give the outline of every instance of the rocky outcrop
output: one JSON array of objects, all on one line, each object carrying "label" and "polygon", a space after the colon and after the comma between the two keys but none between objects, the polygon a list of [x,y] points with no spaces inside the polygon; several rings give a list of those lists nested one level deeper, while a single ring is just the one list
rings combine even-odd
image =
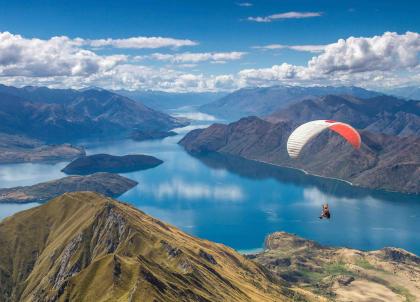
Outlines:
[{"label": "rocky outcrop", "polygon": [[117,197],[137,185],[137,182],[116,174],[106,173],[98,173],[86,176],[71,176],[30,186],[17,187],[13,188],[0,189],[0,203],[17,203],[40,202],[45,202],[67,192],[84,191],[88,191],[97,192],[112,197]]},{"label": "rocky outcrop", "polygon": [[50,162],[71,160],[77,157],[85,155],[84,147],[75,146],[68,144],[48,145],[38,140],[29,138],[24,136],[12,135],[0,133],[0,164],[30,162],[43,162],[45,161]]},{"label": "rocky outcrop", "polygon": [[298,160],[291,159],[288,155],[286,149],[287,138],[295,127],[294,123],[288,122],[271,123],[256,117],[248,117],[227,125],[215,124],[205,129],[194,130],[187,134],[180,142],[188,152],[201,153],[215,152],[232,155],[276,165],[302,169],[312,174],[343,179],[362,187],[410,193],[420,193],[420,136],[399,137],[375,133],[368,131],[361,131],[363,145],[359,151],[354,149],[335,133],[326,131],[305,146]]},{"label": "rocky outcrop", "polygon": [[126,204],[121,203],[94,193],[65,193],[44,205],[17,214],[0,222],[0,295],[4,301],[143,301],[147,302],[196,301],[209,302],[236,301],[240,302],[291,301],[293,297],[302,299],[303,295],[288,288],[285,284],[259,265],[247,259],[228,247],[190,236],[171,226],[157,220]]},{"label": "rocky outcrop", "polygon": [[152,156],[144,155],[134,155],[116,156],[105,154],[97,154],[80,157],[75,160],[62,169],[62,173],[84,175],[100,172],[123,173],[148,169],[155,167],[163,163],[163,161]]},{"label": "rocky outcrop", "polygon": [[293,284],[297,287],[307,286],[314,292],[330,300],[337,301],[358,301],[362,302],[375,301],[417,301],[420,297],[420,258],[404,250],[395,248],[387,248],[377,251],[365,252],[344,248],[335,248],[323,247],[315,242],[282,232],[276,232],[267,237],[265,243],[265,251],[259,254],[249,255],[249,258],[259,263],[278,277]]}]

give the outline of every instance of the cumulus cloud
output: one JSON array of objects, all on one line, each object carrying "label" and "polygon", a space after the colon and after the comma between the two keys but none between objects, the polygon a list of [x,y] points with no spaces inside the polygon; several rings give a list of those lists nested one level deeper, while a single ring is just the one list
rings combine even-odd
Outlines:
[{"label": "cumulus cloud", "polygon": [[324,73],[330,73],[340,71],[348,72],[352,73],[357,72],[363,72],[375,70],[393,70],[401,68],[412,68],[418,65],[418,54],[420,50],[420,36],[418,33],[410,32],[400,35],[394,32],[387,32],[380,36],[368,37],[351,37],[347,39],[341,39],[337,42],[326,46],[324,53],[311,59],[308,64],[308,68],[315,69]]},{"label": "cumulus cloud", "polygon": [[152,49],[168,47],[172,47],[176,48],[186,46],[194,46],[199,44],[194,41],[187,39],[179,39],[164,37],[130,37],[132,38],[120,39],[113,39],[109,38],[107,39],[85,40],[81,40],[81,43],[94,47],[104,47],[108,46],[117,48],[134,49]]},{"label": "cumulus cloud", "polygon": [[408,32],[404,34],[399,34],[391,32],[385,32],[383,35],[371,37],[350,37],[346,39],[341,39],[336,42],[325,46],[323,52],[319,55],[312,58],[306,66],[298,66],[285,63],[268,68],[258,69],[247,69],[239,72],[239,76],[243,82],[256,85],[264,83],[287,82],[292,83],[301,82],[320,83],[350,83],[377,82],[386,79],[393,79],[397,76],[392,72],[402,71],[414,71],[419,65],[418,55],[420,51],[420,36],[418,33]]},{"label": "cumulus cloud", "polygon": [[247,20],[250,21],[262,23],[267,23],[278,20],[287,19],[297,19],[310,18],[323,16],[321,12],[298,12],[290,11],[292,12],[280,13],[267,16],[248,17]]},{"label": "cumulus cloud", "polygon": [[[170,53],[158,53],[135,57],[127,55],[100,55],[87,46],[84,39],[71,39],[64,36],[43,40],[7,33],[0,33],[0,74],[2,83],[16,86],[31,85],[43,85],[53,87],[64,87],[81,88],[85,86],[97,86],[109,89],[139,89],[162,90],[170,92],[178,92],[229,91],[248,86],[265,86],[281,84],[300,85],[360,85],[366,87],[391,87],[397,85],[418,85],[420,78],[419,54],[420,50],[420,34],[412,32],[401,34],[387,32],[382,35],[370,37],[351,37],[326,45],[288,45],[276,44],[261,46],[265,49],[276,49],[289,48],[301,51],[318,52],[305,65],[296,65],[280,62],[268,68],[247,68],[231,74],[208,75],[197,70],[183,68],[205,61],[216,63],[240,59],[247,53],[241,52]],[[152,59],[175,64],[168,67],[146,66],[146,59]]]},{"label": "cumulus cloud", "polygon": [[168,61],[174,63],[196,63],[206,61],[223,62],[233,60],[239,60],[247,53],[243,52],[239,52],[235,51],[233,52],[216,52],[212,53],[208,52],[202,53],[194,53],[186,52],[188,53],[169,54],[155,53],[147,57],[157,60],[162,61]]},{"label": "cumulus cloud", "polygon": [[254,48],[264,50],[273,50],[284,49],[288,49],[305,52],[319,53],[324,51],[326,46],[327,45],[293,45],[273,44],[268,44],[270,45],[258,46],[252,47]]},{"label": "cumulus cloud", "polygon": [[83,49],[79,47],[81,41],[78,39],[72,40],[65,36],[55,37],[47,40],[43,40],[34,38],[30,39],[25,38],[20,35],[15,35],[8,32],[2,32],[0,35],[0,75],[5,76],[33,76],[37,77],[60,76],[73,76],[93,74],[102,71],[111,69],[121,62],[126,60],[127,56],[121,55],[100,56],[89,50]]}]

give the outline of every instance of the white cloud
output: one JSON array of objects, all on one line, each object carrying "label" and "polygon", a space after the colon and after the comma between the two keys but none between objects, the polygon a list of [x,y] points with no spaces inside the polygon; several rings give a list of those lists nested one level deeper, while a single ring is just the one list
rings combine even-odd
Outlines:
[{"label": "white cloud", "polygon": [[25,38],[19,35],[15,35],[8,32],[2,32],[0,35],[0,76],[24,76],[37,77],[60,76],[74,76],[87,75],[111,69],[121,62],[126,60],[127,56],[121,55],[101,56],[89,50],[79,48],[80,43],[80,39],[72,40],[65,36],[55,37],[47,40],[43,40],[34,38],[30,39]]},{"label": "white cloud", "polygon": [[82,40],[83,44],[88,45],[94,47],[104,47],[109,46],[117,48],[134,49],[152,49],[168,47],[172,47],[176,48],[186,46],[195,46],[199,44],[194,41],[187,39],[179,39],[164,37],[130,37],[132,38],[120,39],[112,39],[110,38],[106,39],[86,40]]},{"label": "white cloud", "polygon": [[242,70],[238,74],[242,81],[250,85],[268,85],[276,83],[297,83],[316,84],[320,83],[341,84],[372,84],[389,81],[394,81],[398,76],[394,73],[399,71],[414,72],[410,76],[415,76],[415,68],[419,66],[420,37],[418,33],[409,32],[400,35],[396,33],[387,32],[380,36],[341,39],[334,43],[327,45],[321,54],[312,58],[305,66],[298,66],[285,63],[267,68]]},{"label": "white cloud", "polygon": [[369,37],[351,37],[347,39],[341,39],[337,42],[326,46],[324,53],[311,59],[308,63],[308,68],[317,70],[325,74],[342,71],[351,73],[378,70],[393,70],[401,68],[412,68],[418,65],[418,54],[420,50],[420,36],[418,33],[408,32],[402,35],[392,32],[387,32],[380,36]]},{"label": "white cloud", "polygon": [[249,7],[253,6],[253,4],[249,2],[241,2],[237,3],[238,6],[245,7]]},{"label": "white cloud", "polygon": [[276,20],[289,19],[295,19],[310,18],[323,16],[321,12],[298,12],[290,11],[292,12],[280,13],[267,16],[248,17],[247,20],[262,23],[266,23],[271,22]]},{"label": "white cloud", "polygon": [[324,51],[326,46],[327,45],[292,45],[272,44],[268,44],[270,45],[258,46],[252,47],[254,48],[264,50],[288,49],[305,52],[319,53]]},{"label": "white cloud", "polygon": [[190,53],[190,52],[174,54],[169,54],[155,53],[150,55],[149,58],[161,61],[168,61],[174,63],[195,63],[207,61],[219,62],[223,62],[233,60],[239,60],[247,53],[243,52],[239,52],[235,51],[233,52],[216,52],[212,53],[208,52],[202,53]]},{"label": "white cloud", "polygon": [[[136,56],[120,55],[99,55],[91,49],[85,49],[85,40],[65,37],[55,37],[46,40],[25,38],[19,35],[0,33],[0,74],[2,83],[15,86],[34,85],[80,88],[87,86],[95,86],[111,89],[139,89],[162,90],[170,92],[178,92],[229,91],[248,86],[265,86],[281,84],[300,85],[359,85],[365,87],[389,87],[408,84],[417,86],[420,82],[420,68],[419,63],[420,37],[418,33],[409,32],[402,34],[387,32],[382,35],[371,37],[351,37],[326,45],[287,45],[277,44],[262,46],[268,49],[288,48],[315,52],[325,48],[303,65],[295,65],[284,62],[265,68],[247,68],[231,74],[208,75],[196,70],[184,69],[204,61],[216,64],[230,60],[237,60],[245,56],[244,52],[162,53]],[[170,66],[160,67],[145,65],[150,57],[164,62],[177,63]]]}]

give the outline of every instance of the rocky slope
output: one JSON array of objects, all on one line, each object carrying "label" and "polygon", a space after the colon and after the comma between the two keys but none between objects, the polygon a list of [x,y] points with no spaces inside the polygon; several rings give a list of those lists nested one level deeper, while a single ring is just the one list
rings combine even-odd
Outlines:
[{"label": "rocky slope", "polygon": [[227,95],[215,101],[200,107],[201,111],[221,117],[231,121],[250,115],[263,116],[271,114],[289,105],[300,101],[309,98],[315,99],[319,97],[331,94],[338,95],[350,95],[362,98],[368,98],[380,95],[380,93],[363,89],[358,87],[349,86],[337,87],[328,86],[312,87],[288,86],[275,86],[271,87],[244,88]]},{"label": "rocky slope", "polygon": [[190,236],[171,226],[157,220],[126,204],[121,203],[94,193],[80,192],[64,194],[44,205],[21,212],[0,222],[0,295],[3,301],[133,301],[151,302],[192,301],[197,302],[238,301],[292,301],[287,296],[302,296],[286,288],[284,284],[259,265],[247,259],[228,247]]},{"label": "rocky slope", "polygon": [[117,197],[137,185],[137,182],[116,174],[106,173],[97,173],[86,176],[72,176],[37,184],[30,186],[25,186],[10,188],[0,189],[0,203],[17,203],[40,202],[45,202],[67,192],[86,191],[91,191],[100,193],[112,197]]},{"label": "rocky slope", "polygon": [[41,142],[41,141],[23,136],[0,133],[0,164],[13,163],[30,162],[49,161],[53,162],[54,161],[71,160],[77,157],[82,156],[85,154],[83,147],[75,146],[67,144],[49,145]]},{"label": "rocky slope", "polygon": [[360,150],[355,150],[338,135],[332,132],[325,131],[305,147],[297,160],[290,159],[286,151],[287,138],[296,125],[288,122],[271,123],[256,117],[249,117],[227,125],[215,124],[205,129],[194,130],[187,134],[180,142],[189,152],[196,153],[216,152],[238,156],[249,159],[285,166],[303,169],[313,174],[343,179],[363,187],[411,193],[420,193],[420,136],[400,137],[374,133],[367,131],[361,131],[363,145]]},{"label": "rocky slope", "polygon": [[420,301],[420,258],[404,250],[395,248],[386,248],[377,251],[365,252],[344,248],[330,248],[321,246],[315,242],[307,240],[282,232],[278,232],[268,236],[265,243],[265,252],[248,257],[259,263],[283,280],[293,283],[295,287],[309,289],[315,293],[326,298],[330,301],[356,301],[360,302],[383,301]]},{"label": "rocky slope", "polygon": [[[119,136],[137,129],[146,130],[154,129],[167,130],[187,124],[185,121],[181,121],[168,115],[149,108],[140,103],[105,90],[86,90],[82,91],[68,90],[58,90],[43,88],[43,92],[39,93],[39,88],[34,88],[28,92],[28,88],[6,90],[8,93],[0,92],[0,132],[23,135],[49,141],[64,141],[72,139],[96,136]],[[44,96],[45,101],[41,101]]]},{"label": "rocky slope", "polygon": [[368,99],[362,99],[353,97],[328,95],[317,99],[309,98],[278,111],[265,118],[270,122],[291,121],[297,125],[301,124],[308,121],[319,119],[329,119],[336,120],[348,123],[352,125],[356,128],[392,135],[406,136],[413,135],[420,136],[420,101],[407,101],[393,97],[387,96],[380,96]]},{"label": "rocky slope", "polygon": [[152,156],[138,154],[134,155],[116,156],[105,154],[95,154],[92,155],[80,157],[75,160],[62,169],[62,172],[69,174],[75,174],[84,175],[99,172],[122,173],[148,169],[155,167],[163,163],[163,161]]}]

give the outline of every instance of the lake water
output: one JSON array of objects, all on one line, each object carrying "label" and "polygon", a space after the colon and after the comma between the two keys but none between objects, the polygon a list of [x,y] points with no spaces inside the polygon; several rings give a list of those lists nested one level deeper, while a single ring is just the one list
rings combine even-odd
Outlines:
[{"label": "lake water", "polygon": [[[420,255],[420,196],[414,196],[365,190],[353,187],[345,183],[306,175],[299,171],[275,167],[270,165],[214,154],[198,157],[188,154],[176,143],[190,130],[197,127],[204,127],[215,120],[210,116],[186,112],[190,118],[200,118],[193,125],[177,130],[178,135],[161,140],[138,142],[129,140],[90,142],[84,142],[88,154],[103,153],[118,155],[141,153],[152,155],[164,160],[163,164],[154,169],[123,174],[139,182],[138,186],[122,195],[119,199],[130,203],[147,213],[166,222],[170,223],[193,235],[228,245],[240,251],[254,251],[262,248],[265,235],[275,231],[285,231],[332,246],[344,246],[366,250],[378,249],[387,246],[394,246],[403,248]],[[7,187],[32,184],[65,176],[60,170],[66,163],[56,164],[17,164],[0,166],[0,187]],[[37,204],[0,204],[0,219]],[[328,221],[318,219],[321,209],[321,204],[327,202],[331,205],[332,219]]]}]

